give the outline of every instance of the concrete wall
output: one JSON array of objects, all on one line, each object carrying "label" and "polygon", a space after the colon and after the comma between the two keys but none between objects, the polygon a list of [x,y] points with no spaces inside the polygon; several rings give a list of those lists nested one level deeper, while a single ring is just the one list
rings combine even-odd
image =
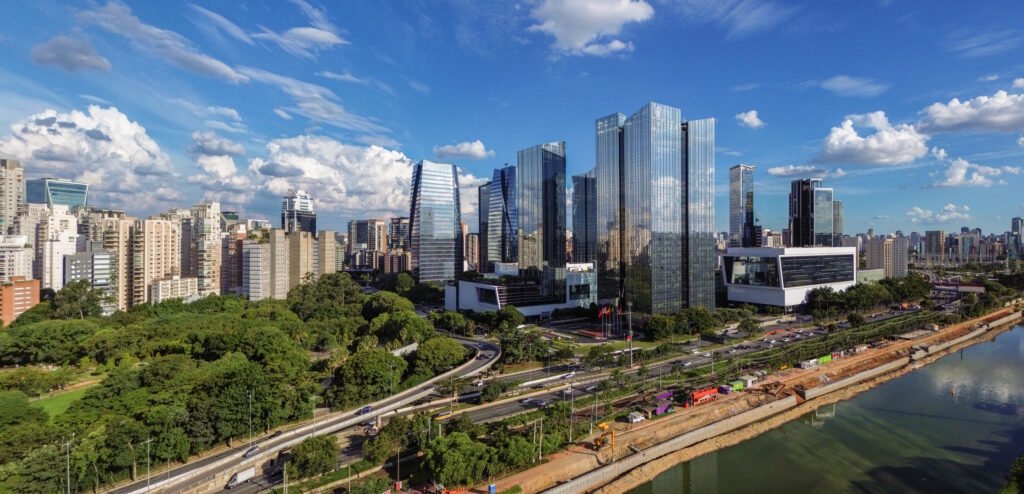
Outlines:
[{"label": "concrete wall", "polygon": [[824,386],[809,389],[797,392],[803,397],[808,400],[836,391],[853,384],[864,381],[906,366],[910,361],[910,357],[904,357],[880,366],[828,384]]},{"label": "concrete wall", "polygon": [[797,403],[796,397],[791,396],[736,415],[707,426],[692,431],[595,470],[545,491],[546,494],[573,494],[592,490],[608,483],[629,471],[651,461],[671,453],[734,430],[795,407]]}]

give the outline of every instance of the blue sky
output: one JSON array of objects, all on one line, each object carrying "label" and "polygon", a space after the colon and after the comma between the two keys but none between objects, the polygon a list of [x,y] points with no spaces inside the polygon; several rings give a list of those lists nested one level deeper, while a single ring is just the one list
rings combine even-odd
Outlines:
[{"label": "blue sky", "polygon": [[[685,118],[717,117],[717,225],[727,230],[727,169],[738,162],[756,165],[757,215],[767,228],[784,227],[789,179],[821,175],[845,204],[847,232],[981,227],[987,232],[1008,230],[1010,217],[1024,214],[1024,8],[1015,1],[963,2],[856,1],[840,2],[605,0],[325,2],[286,1],[140,2],[56,2],[45,0],[7,4],[0,26],[0,156],[22,159],[31,176],[59,175],[92,183],[95,205],[109,205],[142,216],[209,197],[251,216],[276,218],[284,190],[301,187],[316,196],[322,225],[339,229],[348,219],[406,214],[410,163],[423,158],[459,164],[465,189],[515,157],[516,150],[547,141],[566,140],[570,174],[590,170],[594,159],[593,119],[617,111],[629,114],[651,100],[680,107]],[[463,192],[467,221],[474,219],[476,194]]]}]

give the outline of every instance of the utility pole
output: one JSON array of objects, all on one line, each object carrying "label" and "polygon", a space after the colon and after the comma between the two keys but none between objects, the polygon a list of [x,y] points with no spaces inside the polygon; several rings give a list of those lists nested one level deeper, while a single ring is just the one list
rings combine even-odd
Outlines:
[{"label": "utility pole", "polygon": [[316,419],[315,415],[316,407],[316,395],[311,395],[310,399],[311,403],[312,421],[312,430],[311,437],[316,435]]},{"label": "utility pole", "polygon": [[74,439],[75,434],[73,431],[71,438],[66,442],[61,445],[67,448],[66,459],[66,478],[67,482],[66,489],[67,494],[71,494],[70,468],[70,453],[72,444]]},{"label": "utility pole", "polygon": [[542,461],[543,457],[543,417],[541,417],[540,422],[539,444],[538,453],[538,461]]},{"label": "utility pole", "polygon": [[571,393],[570,396],[569,426],[568,439],[569,444],[571,445],[573,441],[572,441],[574,418],[574,413],[573,409],[574,405],[574,399],[575,395],[573,383],[571,381],[569,389]]},{"label": "utility pole", "polygon": [[251,449],[253,445],[252,424],[252,405],[253,393],[251,388],[248,393],[249,402],[249,448]]},{"label": "utility pole", "polygon": [[590,418],[590,426],[588,435],[592,435],[593,431],[594,421],[596,414],[597,395],[593,395],[593,401],[592,410]]},{"label": "utility pole", "polygon": [[284,494],[288,494],[288,485],[287,466],[288,462],[285,462],[284,467]]},{"label": "utility pole", "polygon": [[154,440],[151,438],[149,438],[144,442],[146,446],[147,464],[147,494],[150,490],[150,481],[151,477],[150,472],[150,443]]}]

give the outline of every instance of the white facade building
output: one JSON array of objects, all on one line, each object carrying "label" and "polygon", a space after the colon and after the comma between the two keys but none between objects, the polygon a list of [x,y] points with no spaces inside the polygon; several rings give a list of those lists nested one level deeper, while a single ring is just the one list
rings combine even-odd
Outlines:
[{"label": "white facade building", "polygon": [[67,205],[53,205],[50,209],[50,214],[37,225],[37,237],[38,241],[36,247],[40,268],[41,288],[47,288],[58,290],[64,287],[64,256],[76,254],[77,247],[77,217],[70,213]]},{"label": "white facade building", "polygon": [[789,311],[804,303],[808,292],[819,287],[830,287],[836,291],[843,291],[855,285],[857,276],[857,253],[855,247],[812,247],[808,248],[730,248],[722,258],[722,274],[729,302],[782,307]]},{"label": "white facade building", "polygon": [[0,283],[10,281],[11,277],[20,276],[26,279],[32,279],[33,250],[28,237],[23,235],[2,235],[0,238]]},{"label": "white facade building", "polygon": [[192,277],[171,276],[165,279],[154,281],[150,286],[150,302],[154,304],[158,304],[166,300],[179,299],[190,302],[200,298],[199,287],[199,279]]}]

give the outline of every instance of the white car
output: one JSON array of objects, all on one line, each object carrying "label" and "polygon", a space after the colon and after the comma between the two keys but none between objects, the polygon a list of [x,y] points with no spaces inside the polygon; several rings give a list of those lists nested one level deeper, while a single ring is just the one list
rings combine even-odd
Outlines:
[{"label": "white car", "polygon": [[574,377],[575,377],[575,372],[571,372],[566,374],[561,377],[563,379],[570,379]]},{"label": "white car", "polygon": [[684,367],[688,367],[692,365],[694,363],[691,361],[686,361],[683,365]]},{"label": "white car", "polygon": [[709,358],[711,357],[711,353],[710,353],[707,352],[702,354],[702,357]]}]

